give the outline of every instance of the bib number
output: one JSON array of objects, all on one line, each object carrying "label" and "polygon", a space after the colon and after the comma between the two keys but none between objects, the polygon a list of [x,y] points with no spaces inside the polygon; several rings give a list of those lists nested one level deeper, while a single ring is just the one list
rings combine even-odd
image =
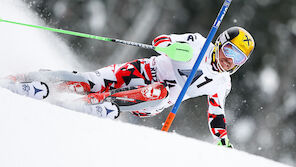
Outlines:
[{"label": "bib number", "polygon": [[[191,85],[203,75],[203,72],[200,70],[198,70],[195,75],[190,85]],[[199,88],[211,82],[213,79],[207,77],[207,76],[203,77],[205,78],[205,81],[197,85],[197,88]],[[190,75],[191,70],[182,70],[178,69],[179,74],[182,76],[186,76],[188,79],[189,73]]]}]

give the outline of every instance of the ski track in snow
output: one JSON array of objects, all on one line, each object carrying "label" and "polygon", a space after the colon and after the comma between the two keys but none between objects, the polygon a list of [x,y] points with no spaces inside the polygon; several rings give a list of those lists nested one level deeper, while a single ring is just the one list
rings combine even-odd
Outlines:
[{"label": "ski track in snow", "polygon": [[[285,165],[257,156],[234,150],[224,148],[175,134],[162,132],[154,129],[106,119],[102,119],[56,106],[44,101],[39,101],[11,93],[7,89],[0,88],[0,99],[1,103],[0,118],[0,167],[51,167],[106,166],[195,166],[209,167],[218,165],[222,167],[241,166],[279,167]],[[73,59],[74,55],[64,43],[52,33],[0,22],[0,32],[2,32],[0,40],[0,77],[10,74],[35,71],[43,68],[57,70],[72,70],[79,67],[78,63]],[[0,18],[32,24],[44,25],[20,0],[0,0]]]}]

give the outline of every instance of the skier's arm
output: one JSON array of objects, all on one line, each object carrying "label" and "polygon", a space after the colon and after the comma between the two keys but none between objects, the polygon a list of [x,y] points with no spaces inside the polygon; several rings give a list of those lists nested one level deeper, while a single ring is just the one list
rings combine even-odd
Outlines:
[{"label": "skier's arm", "polygon": [[208,120],[210,131],[214,137],[214,138],[218,140],[218,145],[223,145],[228,147],[232,147],[232,146],[229,142],[227,135],[227,131],[225,115],[225,99],[228,93],[229,92],[219,92],[221,93],[216,93],[213,95],[208,95],[208,102],[209,106],[208,111]]},{"label": "skier's arm", "polygon": [[170,43],[171,45],[172,41],[170,35],[168,35],[162,34],[164,35],[160,35],[155,38],[152,42],[152,45],[154,46],[167,47]]},{"label": "skier's arm", "polygon": [[203,42],[205,41],[200,41],[205,39],[199,34],[197,33],[187,33],[185,34],[177,34],[165,35],[165,34],[157,36],[152,42],[152,45],[155,46],[166,47],[171,44],[177,42],[184,42],[189,43],[197,41]]},{"label": "skier's arm", "polygon": [[217,139],[221,139],[227,137],[226,120],[225,121],[224,105],[222,100],[221,102],[220,94],[216,93],[216,94],[208,96],[208,102],[209,106],[208,111],[208,120],[210,131],[216,140]]}]

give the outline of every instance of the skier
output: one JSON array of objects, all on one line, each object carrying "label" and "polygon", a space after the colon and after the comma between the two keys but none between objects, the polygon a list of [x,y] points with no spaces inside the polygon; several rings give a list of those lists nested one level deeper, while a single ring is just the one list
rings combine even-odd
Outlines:
[{"label": "skier", "polygon": [[[97,70],[93,72],[82,72],[84,73],[61,71],[41,71],[15,75],[8,77],[9,84],[2,84],[7,88],[17,93],[40,99],[47,98],[50,93],[55,90],[62,91],[68,91],[86,95],[78,102],[83,101],[83,103],[78,110],[101,117],[107,117],[113,119],[117,118],[121,112],[130,112],[139,117],[147,117],[154,116],[175,103],[178,96],[197,58],[206,39],[198,33],[189,33],[180,35],[173,34],[169,35],[161,35],[155,38],[151,43],[155,46],[166,47],[177,42],[189,44],[193,50],[193,57],[187,62],[173,60],[165,54],[161,53],[157,56],[153,56],[149,58],[139,59],[129,62],[121,64],[114,64]],[[230,75],[236,72],[247,60],[250,56],[254,48],[255,44],[253,37],[244,29],[240,27],[231,27],[219,35],[215,43],[210,45],[206,52],[197,72],[183,100],[204,95],[208,95],[208,120],[210,131],[214,137],[218,141],[218,145],[222,145],[228,147],[232,147],[227,136],[225,116],[225,100],[231,89],[231,80]]]}]

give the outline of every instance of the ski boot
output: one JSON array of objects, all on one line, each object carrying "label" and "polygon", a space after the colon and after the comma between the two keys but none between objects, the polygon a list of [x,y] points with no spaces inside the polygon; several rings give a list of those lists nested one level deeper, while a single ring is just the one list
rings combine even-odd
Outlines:
[{"label": "ski boot", "polygon": [[47,85],[45,83],[37,81],[29,82],[13,82],[9,81],[4,84],[2,82],[1,87],[2,87],[6,88],[13,92],[17,94],[24,95],[32,98],[42,100],[40,99],[45,99],[49,94],[49,89]]},{"label": "ski boot", "polygon": [[115,104],[114,103],[105,101],[106,102],[95,104],[86,104],[84,107],[84,112],[88,113],[86,114],[94,115],[99,117],[106,118],[114,119],[118,118],[118,117],[120,113],[119,107]]}]

